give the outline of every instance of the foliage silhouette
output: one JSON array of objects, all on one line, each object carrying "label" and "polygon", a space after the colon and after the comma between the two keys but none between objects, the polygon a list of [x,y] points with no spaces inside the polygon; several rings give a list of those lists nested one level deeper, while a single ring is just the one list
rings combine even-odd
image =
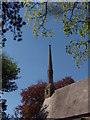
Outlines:
[{"label": "foliage silhouette", "polygon": [[22,39],[22,29],[23,25],[27,24],[24,22],[26,21],[23,21],[22,17],[20,15],[20,9],[23,8],[23,3],[19,2],[2,2],[2,43],[4,47],[5,45],[5,41],[6,43],[7,39],[5,35],[6,32],[11,31],[13,34],[13,39],[19,41],[23,40]]}]

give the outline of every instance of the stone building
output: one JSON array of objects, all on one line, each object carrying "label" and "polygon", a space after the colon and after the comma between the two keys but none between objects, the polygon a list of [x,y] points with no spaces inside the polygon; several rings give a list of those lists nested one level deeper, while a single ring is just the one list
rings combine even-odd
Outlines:
[{"label": "stone building", "polygon": [[90,92],[89,87],[90,83],[89,80],[90,82],[90,77],[87,78],[79,81],[77,82],[64,87],[56,90],[55,89],[53,85],[53,73],[52,64],[51,51],[51,47],[49,44],[49,55],[48,72],[48,84],[45,90],[45,100],[43,104],[43,108],[46,108],[45,111],[48,112],[47,118],[53,119],[54,120],[58,119],[65,120],[63,119],[68,120],[90,120],[90,94],[89,96]]}]

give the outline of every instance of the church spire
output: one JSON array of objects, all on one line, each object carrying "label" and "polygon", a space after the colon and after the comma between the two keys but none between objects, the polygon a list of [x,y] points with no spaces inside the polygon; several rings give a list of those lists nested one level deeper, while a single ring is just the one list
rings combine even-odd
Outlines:
[{"label": "church spire", "polygon": [[53,92],[54,94],[55,88],[53,84],[53,71],[52,62],[51,49],[51,45],[49,45],[49,53],[48,66],[48,83],[45,89],[45,98],[47,98],[51,96],[52,96]]},{"label": "church spire", "polygon": [[51,45],[49,45],[49,55],[48,66],[48,70],[52,70],[52,62],[51,49]]},{"label": "church spire", "polygon": [[52,62],[51,49],[51,45],[49,45],[49,53],[48,66],[48,83],[53,83],[53,69]]}]

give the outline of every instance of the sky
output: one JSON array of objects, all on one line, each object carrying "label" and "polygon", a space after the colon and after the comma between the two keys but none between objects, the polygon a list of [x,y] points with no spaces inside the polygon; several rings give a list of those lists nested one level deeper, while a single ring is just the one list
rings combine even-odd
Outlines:
[{"label": "sky", "polygon": [[[6,35],[6,36],[8,40],[6,43],[6,45],[3,49],[3,51],[7,53],[10,57],[14,59],[18,66],[21,70],[20,75],[19,73],[20,79],[16,80],[16,82],[18,86],[18,90],[8,93],[4,93],[3,98],[7,99],[7,105],[8,105],[7,109],[7,113],[9,114],[13,114],[15,107],[21,104],[21,98],[20,94],[22,90],[22,89],[27,88],[27,87],[37,83],[37,81],[41,80],[47,82],[47,76],[48,62],[49,44],[51,44],[52,53],[52,57],[53,71],[54,81],[58,81],[67,76],[71,76],[75,81],[81,80],[88,77],[88,62],[85,62],[81,67],[80,65],[80,69],[76,66],[74,61],[72,59],[72,55],[68,55],[65,50],[65,46],[71,38],[78,38],[78,36],[73,35],[68,38],[67,37],[64,32],[61,32],[62,25],[59,20],[59,22],[55,22],[55,19],[51,17],[48,18],[47,27],[54,29],[54,34],[52,38],[49,37],[45,38],[40,35],[39,36],[37,39],[34,36],[32,32],[32,26],[30,27],[27,25],[26,24],[23,28],[23,32],[22,36],[23,40],[20,42],[15,41],[14,42],[12,33],[8,32]],[[22,15],[24,14],[23,12]]]}]

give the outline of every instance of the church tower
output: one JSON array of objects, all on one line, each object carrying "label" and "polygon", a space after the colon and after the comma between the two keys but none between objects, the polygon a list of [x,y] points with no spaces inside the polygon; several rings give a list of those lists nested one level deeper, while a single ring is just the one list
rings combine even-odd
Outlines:
[{"label": "church tower", "polygon": [[48,84],[45,89],[45,98],[47,98],[51,96],[52,96],[53,92],[54,94],[55,88],[53,84],[53,69],[52,62],[51,49],[51,45],[49,45],[49,53],[48,66],[48,72],[47,70],[48,76]]}]

